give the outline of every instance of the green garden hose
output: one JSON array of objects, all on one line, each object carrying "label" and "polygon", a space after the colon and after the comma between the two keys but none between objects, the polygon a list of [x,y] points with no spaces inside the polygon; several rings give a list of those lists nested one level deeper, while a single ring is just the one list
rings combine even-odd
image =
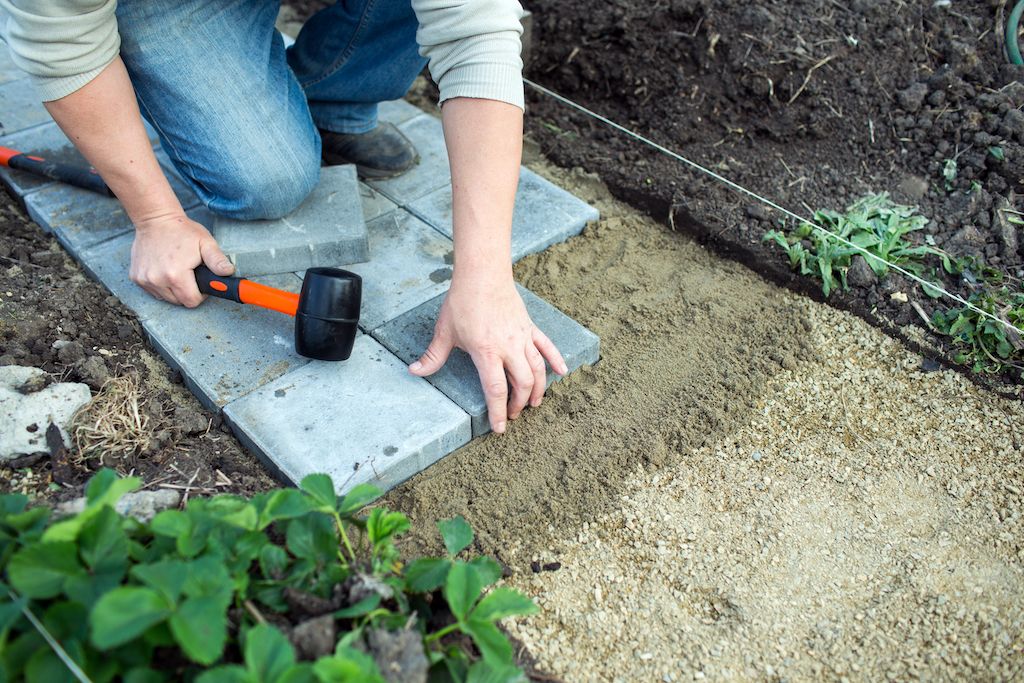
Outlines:
[{"label": "green garden hose", "polygon": [[1018,37],[1021,18],[1024,13],[1024,0],[1018,0],[1010,14],[1006,22],[1005,29],[1005,44],[1008,57],[1010,62],[1014,64],[1020,65],[1024,64],[1021,53],[1018,41]]}]

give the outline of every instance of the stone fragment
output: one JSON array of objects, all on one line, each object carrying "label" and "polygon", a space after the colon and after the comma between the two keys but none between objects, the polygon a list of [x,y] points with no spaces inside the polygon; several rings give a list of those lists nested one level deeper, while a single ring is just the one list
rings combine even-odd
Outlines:
[{"label": "stone fragment", "polygon": [[409,138],[416,148],[420,158],[418,164],[408,172],[394,178],[379,180],[367,180],[368,184],[380,191],[400,206],[404,206],[438,189],[450,184],[450,175],[449,162],[444,140],[441,121],[437,118],[428,114],[420,114],[398,125],[398,129]]},{"label": "stone fragment", "polygon": [[[150,491],[144,491],[130,492],[123,495],[114,506],[115,510],[120,514],[131,517],[143,523],[149,523],[158,512],[177,507],[181,500],[181,494],[177,491],[170,489],[158,489]],[[75,515],[84,511],[87,501],[85,496],[60,503],[54,509],[54,518],[59,519]]]},{"label": "stone fragment", "polygon": [[851,265],[847,273],[847,281],[849,285],[857,287],[867,288],[873,286],[878,283],[878,278],[864,257],[858,254],[853,257]]},{"label": "stone fragment", "polygon": [[928,183],[927,179],[911,174],[907,174],[899,184],[897,189],[904,199],[915,203],[924,197],[928,190]]},{"label": "stone fragment", "polygon": [[[195,310],[173,305],[152,310],[142,324],[153,345],[171,367],[180,371],[185,382],[207,408],[213,411],[308,362],[296,353],[294,347],[294,319],[276,312],[210,297]],[[280,288],[297,290],[301,283],[293,273],[267,278],[256,278],[259,282]]]},{"label": "stone fragment", "polygon": [[311,473],[326,473],[331,476],[340,495],[358,483],[368,482],[385,489],[393,487],[469,441],[471,435],[468,415],[425,381],[409,374],[405,365],[367,335],[357,337],[351,358],[343,362],[312,362],[225,406],[225,415],[240,440],[263,459],[267,466],[295,484]]},{"label": "stone fragment", "polygon": [[[523,287],[516,285],[534,323],[551,339],[561,352],[570,372],[582,366],[595,363],[599,358],[599,339],[590,331]],[[474,437],[490,431],[485,400],[476,368],[468,354],[456,348],[441,370],[426,378],[429,382],[451,399],[472,417]],[[443,294],[373,331],[371,335],[407,364],[418,359],[426,349],[432,337],[435,322],[443,299]],[[548,370],[548,385],[558,377]]]},{"label": "stone fragment", "polygon": [[453,253],[452,241],[404,210],[398,210],[368,223],[370,260],[366,263],[352,265],[347,268],[363,277],[363,293],[360,327],[365,330],[372,329],[434,297],[448,289],[452,272]]},{"label": "stone fragment", "polygon": [[293,272],[316,266],[342,266],[366,261],[368,257],[367,236],[355,166],[323,167],[319,184],[296,210],[277,220],[244,221],[218,216],[213,218],[211,231],[222,249],[236,267],[238,275],[246,277],[257,275]]},{"label": "stone fragment", "polygon": [[[47,450],[46,437],[47,428],[53,423],[60,429],[65,445],[70,445],[66,429],[74,413],[92,398],[89,386],[77,383],[57,383],[33,391],[45,377],[46,373],[36,368],[13,365],[0,367],[0,460],[12,460],[18,456]],[[22,393],[22,389],[27,387],[29,393]]]},{"label": "stone fragment", "polygon": [[300,660],[309,661],[314,661],[333,652],[337,641],[335,619],[332,614],[326,614],[302,622],[293,628],[289,636],[290,641],[295,648]]},{"label": "stone fragment", "polygon": [[410,629],[391,631],[381,628],[372,628],[367,635],[367,644],[380,672],[388,683],[426,683],[428,677],[429,663],[424,652],[423,639],[418,631]]},{"label": "stone fragment", "polygon": [[[598,210],[526,168],[522,168],[514,208],[512,231],[512,257],[515,262],[529,254],[538,252],[580,233],[587,223],[599,219]],[[407,209],[451,239],[453,235],[451,186],[445,186],[409,204]]]}]

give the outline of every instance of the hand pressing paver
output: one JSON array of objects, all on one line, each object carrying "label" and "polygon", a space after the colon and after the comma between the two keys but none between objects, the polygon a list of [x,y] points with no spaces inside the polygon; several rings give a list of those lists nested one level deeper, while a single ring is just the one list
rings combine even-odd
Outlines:
[{"label": "hand pressing paver", "polygon": [[451,280],[453,252],[452,241],[404,210],[397,210],[371,221],[367,226],[370,245],[370,260],[366,263],[352,265],[347,268],[363,277],[363,295],[360,327],[365,330],[373,329],[447,290]]},{"label": "hand pressing paver", "polygon": [[159,300],[131,281],[129,275],[132,245],[134,241],[134,233],[128,233],[80,252],[77,257],[89,275],[100,282],[141,320],[170,311],[174,308],[172,304]]},{"label": "hand pressing paver", "polygon": [[0,86],[0,135],[8,135],[52,120],[27,77],[5,83]]},{"label": "hand pressing paver", "polygon": [[420,114],[399,125],[398,129],[407,136],[416,148],[420,158],[418,164],[409,171],[397,177],[383,180],[367,180],[368,184],[380,191],[400,206],[404,206],[438,189],[450,184],[450,175],[449,162],[440,120],[427,114]]},{"label": "hand pressing paver", "polygon": [[318,266],[340,266],[366,261],[368,256],[367,236],[355,166],[323,167],[319,184],[294,212],[279,220],[243,221],[218,216],[214,218],[211,232],[242,276],[292,272]]},{"label": "hand pressing paver", "polygon": [[401,362],[371,338],[364,335],[357,338],[351,358],[337,363],[315,361],[226,406],[225,415],[239,439],[286,479],[296,484],[310,473],[324,472],[331,475],[340,495],[359,483],[369,482],[385,489],[395,486],[470,440],[469,416],[424,380],[411,376]]},{"label": "hand pressing paver", "polygon": [[[55,233],[61,243],[73,254],[130,231],[132,224],[117,199],[103,196],[91,191],[60,183],[56,183],[37,191],[32,192],[25,197],[26,208],[31,217],[47,231]],[[175,177],[169,176],[169,181],[182,206],[187,210],[195,206],[199,199]]]},{"label": "hand pressing paver", "polygon": [[[153,344],[169,364],[181,372],[186,382],[205,406],[213,411],[308,362],[294,351],[294,318],[283,314],[210,297],[196,309],[173,306],[153,312],[143,322],[143,327]],[[298,291],[301,283],[294,274],[255,279],[267,285]]]},{"label": "hand pressing paver", "polygon": [[[582,366],[596,363],[599,358],[599,338],[590,331],[523,287],[516,286],[534,323],[551,339],[561,352],[570,372]],[[471,416],[474,437],[490,431],[485,401],[477,371],[469,355],[460,350],[454,349],[443,369],[425,379],[451,399]],[[435,322],[444,297],[440,296],[372,331],[371,335],[406,363],[411,363],[420,357],[431,341]],[[547,375],[549,384],[558,377],[549,370]]]},{"label": "hand pressing paver", "polygon": [[[512,231],[512,257],[515,262],[529,254],[539,252],[554,244],[579,234],[587,223],[599,219],[598,210],[526,168],[522,168],[514,208]],[[446,186],[408,204],[408,210],[447,236],[452,238],[452,205],[451,186]]]}]

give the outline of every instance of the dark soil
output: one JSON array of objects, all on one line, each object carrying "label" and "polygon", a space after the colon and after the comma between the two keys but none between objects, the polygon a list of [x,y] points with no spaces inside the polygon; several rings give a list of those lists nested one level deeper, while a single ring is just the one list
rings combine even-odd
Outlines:
[{"label": "dark soil", "polygon": [[[889,190],[897,201],[920,206],[936,245],[958,256],[975,255],[1014,278],[1023,276],[1024,238],[1000,209],[1015,208],[1016,195],[1024,190],[1024,68],[1006,64],[997,38],[1001,2],[890,3],[801,0],[753,3],[730,0],[667,0],[652,3],[526,0],[525,5],[535,13],[533,49],[526,76],[716,171],[804,216],[819,208],[842,209],[864,194]],[[780,214],[529,88],[528,132],[557,163],[598,173],[618,196],[777,280],[820,298],[818,283],[791,274],[785,254],[761,240],[766,231],[779,228]],[[858,313],[891,332],[923,321],[912,305],[890,299],[892,292],[904,292],[929,315],[941,303],[924,296],[917,286],[897,275],[832,296],[830,302]],[[956,160],[958,174],[948,190],[942,173],[948,159]],[[970,294],[965,283],[949,277],[944,283],[963,296]],[[943,339],[931,341],[948,350]]]},{"label": "dark soil", "polygon": [[[53,459],[49,453],[23,457],[11,467],[0,466],[0,493],[23,492],[44,496],[53,501],[80,495],[84,483],[102,463],[127,474],[132,472],[152,487],[172,486],[195,495],[222,492],[252,494],[275,485],[255,458],[245,452],[216,415],[204,410],[172,371],[151,350],[134,315],[99,284],[89,279],[51,236],[44,235],[10,196],[0,191],[0,365],[15,364],[42,368],[55,380],[88,383],[96,396],[110,379],[129,375],[137,380],[139,407],[149,422],[137,447],[116,455],[83,454],[74,449]],[[116,437],[110,445],[121,445]]]}]

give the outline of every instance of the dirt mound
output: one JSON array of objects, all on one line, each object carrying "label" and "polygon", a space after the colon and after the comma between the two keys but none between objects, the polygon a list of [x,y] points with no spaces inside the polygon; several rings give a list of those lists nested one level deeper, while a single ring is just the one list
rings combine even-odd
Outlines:
[{"label": "dirt mound", "polygon": [[[825,0],[760,3],[673,0],[666,4],[531,0],[525,3],[536,12],[534,57],[527,74],[532,78],[804,215],[817,208],[842,209],[867,192],[892,191],[898,200],[917,205],[931,220],[926,230],[936,245],[959,255],[977,255],[1009,276],[1020,278],[1024,244],[1018,226],[1007,219],[1024,181],[1024,68],[1004,64],[992,2],[924,3],[835,3]],[[792,283],[783,253],[760,240],[768,230],[779,228],[780,215],[529,89],[531,113],[529,132],[559,164],[598,172],[614,192],[662,220],[684,228],[771,277]],[[912,305],[889,298],[893,291],[917,291],[914,297],[928,316],[937,305],[912,284],[895,278],[884,284],[870,284],[832,299],[890,329],[921,321]],[[945,284],[966,296],[967,283],[946,277]]]}]

